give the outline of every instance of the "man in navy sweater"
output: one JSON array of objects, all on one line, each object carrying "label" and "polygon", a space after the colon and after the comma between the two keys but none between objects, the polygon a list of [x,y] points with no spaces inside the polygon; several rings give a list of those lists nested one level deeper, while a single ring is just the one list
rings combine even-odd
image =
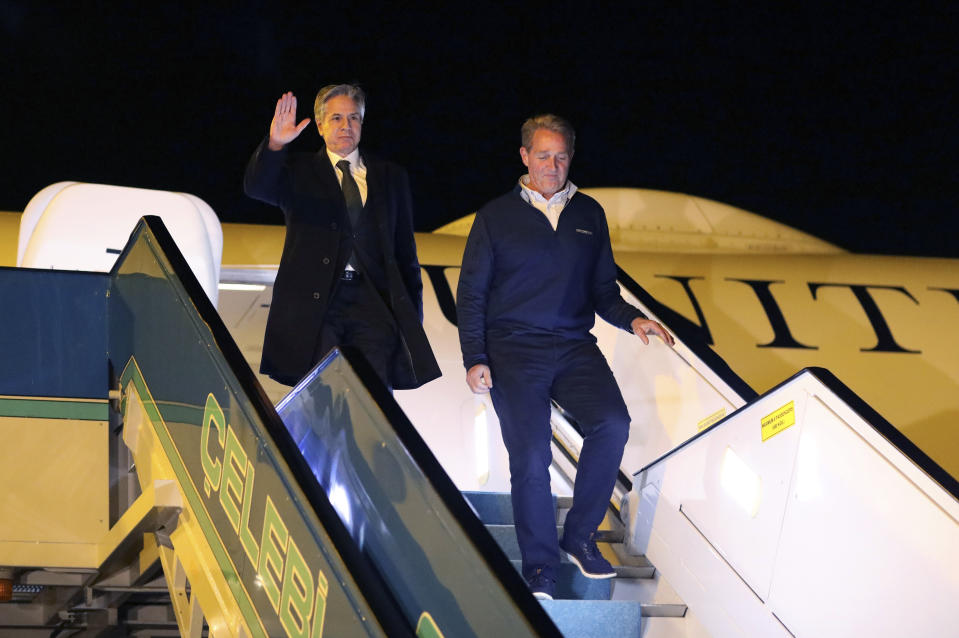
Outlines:
[{"label": "man in navy sweater", "polygon": [[[561,547],[589,578],[610,578],[616,574],[597,548],[593,536],[603,519],[628,436],[630,416],[615,380],[591,333],[595,313],[613,325],[636,334],[646,345],[653,334],[672,346],[673,339],[658,322],[650,320],[620,297],[605,214],[598,202],[580,192],[566,179],[574,150],[575,134],[569,123],[554,115],[539,115],[523,123],[520,156],[529,171],[510,192],[486,204],[477,214],[466,245],[457,292],[459,334],[469,388],[475,393],[490,392],[509,457],[513,509],[524,577],[537,598],[553,598]],[[557,542],[550,486],[550,401],[552,397],[575,418],[585,432],[574,490],[573,503],[565,522],[563,539]]]}]

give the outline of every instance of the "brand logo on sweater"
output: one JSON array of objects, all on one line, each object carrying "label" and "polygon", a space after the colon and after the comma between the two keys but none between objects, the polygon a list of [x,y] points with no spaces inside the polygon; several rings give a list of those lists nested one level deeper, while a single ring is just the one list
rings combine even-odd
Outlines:
[{"label": "brand logo on sweater", "polygon": [[587,235],[593,235],[592,231],[587,230],[578,228],[576,230],[577,233],[581,233]]}]

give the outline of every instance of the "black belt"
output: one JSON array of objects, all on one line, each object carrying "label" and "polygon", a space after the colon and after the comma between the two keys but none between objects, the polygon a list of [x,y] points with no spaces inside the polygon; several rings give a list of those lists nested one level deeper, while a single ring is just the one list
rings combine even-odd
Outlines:
[{"label": "black belt", "polygon": [[346,270],[341,274],[340,279],[341,281],[352,282],[358,282],[362,277],[362,273],[358,271],[354,270]]}]

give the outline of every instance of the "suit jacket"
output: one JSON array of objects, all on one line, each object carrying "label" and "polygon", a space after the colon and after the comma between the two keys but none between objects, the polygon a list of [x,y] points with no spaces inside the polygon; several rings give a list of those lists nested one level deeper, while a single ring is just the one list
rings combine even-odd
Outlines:
[{"label": "suit jacket", "polygon": [[398,367],[411,369],[413,378],[394,378],[403,374],[390,374],[393,388],[417,387],[441,374],[422,328],[422,285],[413,232],[411,195],[406,171],[397,165],[360,152],[367,169],[367,198],[363,218],[373,221],[375,230],[354,247],[353,233],[337,176],[324,148],[317,153],[295,153],[269,150],[266,138],[251,156],[244,179],[244,190],[249,196],[282,208],[287,230],[267,324],[260,371],[281,382],[293,385],[312,368],[314,351],[335,282],[355,247],[362,261],[375,261],[384,268],[373,268],[374,283],[399,327],[400,343],[394,354]]}]

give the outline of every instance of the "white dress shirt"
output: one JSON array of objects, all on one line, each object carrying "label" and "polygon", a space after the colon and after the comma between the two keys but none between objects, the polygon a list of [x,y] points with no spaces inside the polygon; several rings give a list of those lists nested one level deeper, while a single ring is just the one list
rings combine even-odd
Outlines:
[{"label": "white dress shirt", "polygon": [[560,215],[567,204],[578,189],[571,181],[567,180],[565,187],[556,193],[548,200],[541,194],[528,186],[529,174],[523,176],[518,180],[521,187],[521,197],[526,201],[544,214],[555,231],[557,228]]},{"label": "white dress shirt", "polygon": [[[342,189],[343,171],[337,166],[337,162],[345,159],[350,162],[350,171],[357,185],[363,205],[365,206],[367,199],[367,170],[359,153],[358,147],[345,157],[342,157],[326,149],[327,154],[333,166]],[[351,271],[355,270],[352,256],[344,269]]]},{"label": "white dress shirt", "polygon": [[334,168],[339,182],[342,188],[342,182],[343,176],[341,170],[335,165],[344,158],[350,162],[350,172],[357,184],[362,203],[365,205],[367,200],[367,170],[357,148],[346,157],[342,157],[326,149],[327,154]]}]

